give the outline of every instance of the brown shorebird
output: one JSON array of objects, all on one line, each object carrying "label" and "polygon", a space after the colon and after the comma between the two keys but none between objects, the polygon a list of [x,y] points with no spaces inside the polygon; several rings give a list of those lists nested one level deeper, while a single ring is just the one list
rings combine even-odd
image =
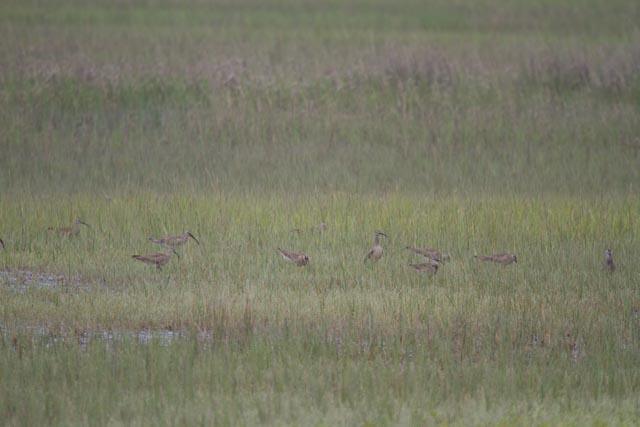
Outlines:
[{"label": "brown shorebird", "polygon": [[508,265],[512,263],[517,263],[517,256],[514,254],[504,253],[497,254],[486,256],[481,256],[475,255],[474,257],[482,261],[488,261],[498,263],[504,265]]},{"label": "brown shorebird", "polygon": [[429,260],[433,260],[439,263],[446,262],[444,261],[449,261],[450,257],[448,254],[442,254],[439,250],[431,248],[420,248],[409,246],[407,246],[406,249],[424,257]]},{"label": "brown shorebird", "polygon": [[607,271],[612,272],[616,269],[615,263],[614,263],[613,259],[612,250],[610,249],[606,249],[605,252],[605,260],[604,267]]},{"label": "brown shorebird", "polygon": [[71,227],[62,227],[58,228],[50,227],[49,226],[48,231],[56,233],[59,237],[68,237],[77,236],[80,231],[80,225],[84,225],[90,228],[89,224],[88,224],[77,218],[74,222]]},{"label": "brown shorebird", "polygon": [[166,236],[158,238],[149,237],[148,240],[154,243],[159,244],[172,249],[184,245],[191,237],[196,243],[200,244],[198,240],[191,232],[187,231],[182,234],[173,236]]},{"label": "brown shorebird", "polygon": [[309,262],[310,258],[306,254],[287,251],[277,247],[277,250],[284,259],[291,262],[295,263],[298,267],[306,266]]},{"label": "brown shorebird", "polygon": [[173,249],[169,250],[171,251],[155,253],[146,255],[133,255],[132,258],[144,263],[151,265],[155,265],[159,271],[164,265],[168,263],[172,256],[174,254],[179,257],[178,253]]},{"label": "brown shorebird", "polygon": [[435,260],[431,260],[431,261],[423,263],[411,264],[409,264],[409,266],[419,273],[428,273],[433,274],[437,273],[439,267],[439,263]]},{"label": "brown shorebird", "polygon": [[380,231],[376,231],[374,237],[374,242],[373,246],[366,256],[364,261],[370,260],[375,262],[379,260],[383,255],[384,252],[380,242],[380,237],[387,237],[387,235]]}]

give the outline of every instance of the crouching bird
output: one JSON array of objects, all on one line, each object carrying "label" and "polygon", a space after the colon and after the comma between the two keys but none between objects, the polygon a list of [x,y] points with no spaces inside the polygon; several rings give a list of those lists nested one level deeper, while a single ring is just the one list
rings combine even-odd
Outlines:
[{"label": "crouching bird", "polygon": [[305,266],[309,263],[310,259],[306,254],[302,253],[298,253],[284,250],[278,247],[277,250],[284,259],[295,264],[300,267]]},{"label": "crouching bird", "polygon": [[70,227],[58,227],[60,228],[53,227],[49,227],[47,230],[56,234],[61,237],[70,237],[77,236],[80,232],[80,224],[91,228],[87,223],[77,218]]},{"label": "crouching bird", "polygon": [[476,255],[473,257],[482,261],[492,262],[504,265],[508,265],[513,263],[517,263],[517,257],[515,254],[505,253],[489,255],[488,256]]},{"label": "crouching bird", "polygon": [[409,267],[413,268],[417,273],[434,275],[438,272],[439,264],[437,261],[431,260],[432,261],[421,263],[413,264],[409,264]]},{"label": "crouching bird", "polygon": [[162,252],[145,255],[132,255],[132,258],[141,262],[151,265],[155,265],[158,270],[162,270],[160,269],[169,262],[173,254],[179,257],[178,253],[175,250],[171,249],[171,251],[166,252]]}]

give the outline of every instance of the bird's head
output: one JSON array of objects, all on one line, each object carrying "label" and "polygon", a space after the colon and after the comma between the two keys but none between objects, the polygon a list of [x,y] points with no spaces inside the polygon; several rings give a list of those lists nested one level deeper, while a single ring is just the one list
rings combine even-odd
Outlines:
[{"label": "bird's head", "polygon": [[79,218],[76,218],[75,222],[74,223],[74,224],[79,225],[84,225],[90,228],[90,225],[83,221]]}]

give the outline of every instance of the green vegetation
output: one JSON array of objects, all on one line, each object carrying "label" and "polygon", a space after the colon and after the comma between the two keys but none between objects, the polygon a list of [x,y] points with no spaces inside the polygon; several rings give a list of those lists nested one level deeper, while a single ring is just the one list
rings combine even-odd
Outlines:
[{"label": "green vegetation", "polygon": [[[538,0],[315,2],[94,1],[61,0],[54,2],[8,0],[0,4],[0,58],[0,236],[7,244],[0,252],[0,422],[11,425],[140,424],[426,425],[635,424],[640,414],[640,268],[636,262],[640,251],[640,7],[636,2],[599,0],[554,2]],[[130,259],[133,254],[159,251],[147,238],[189,230],[197,236],[161,272]],[[403,248],[408,244],[439,247],[452,256],[435,277],[419,276],[406,265],[417,260]],[[374,266],[362,262],[376,230],[386,231],[385,256]],[[475,262],[472,255],[504,251],[518,253],[518,263],[506,267]],[[306,252],[312,260],[304,269],[285,262],[274,252],[277,246]],[[70,225],[77,216],[91,225],[74,238],[60,239],[46,228]],[[612,275],[602,270],[603,252],[611,246],[618,268]],[[312,229],[323,221],[329,226],[323,233]]]}]

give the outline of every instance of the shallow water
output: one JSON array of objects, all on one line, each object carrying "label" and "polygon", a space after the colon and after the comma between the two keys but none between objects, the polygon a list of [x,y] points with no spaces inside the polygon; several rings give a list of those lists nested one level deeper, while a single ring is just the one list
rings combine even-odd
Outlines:
[{"label": "shallow water", "polygon": [[141,345],[157,345],[165,347],[194,340],[205,347],[213,345],[214,337],[210,331],[199,331],[195,333],[185,330],[155,329],[127,330],[107,330],[77,331],[66,333],[55,333],[43,326],[26,326],[15,329],[10,329],[0,323],[0,336],[8,341],[15,337],[19,339],[26,339],[35,345],[46,348],[50,348],[60,344],[70,344],[77,343],[82,349],[86,349],[90,344],[104,343],[107,348],[111,348],[115,344],[122,342],[135,343]]},{"label": "shallow water", "polygon": [[60,274],[48,272],[41,272],[24,269],[8,269],[0,271],[0,286],[5,286],[11,290],[20,293],[25,293],[31,289],[52,289],[67,286],[72,286],[77,289],[88,290],[91,286],[87,283],[82,281],[80,277],[71,277]]}]

